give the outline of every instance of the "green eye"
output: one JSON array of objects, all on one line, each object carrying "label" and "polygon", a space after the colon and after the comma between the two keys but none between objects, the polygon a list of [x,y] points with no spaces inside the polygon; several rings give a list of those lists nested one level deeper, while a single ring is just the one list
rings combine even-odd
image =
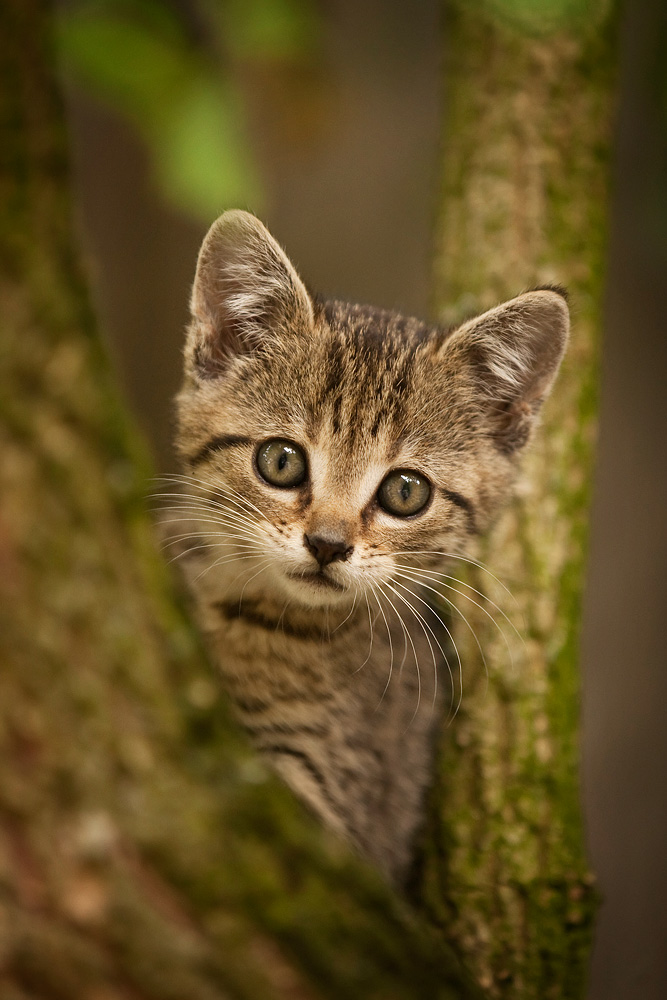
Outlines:
[{"label": "green eye", "polygon": [[307,476],[307,465],[304,453],[297,445],[289,441],[281,439],[272,439],[261,445],[257,453],[256,462],[257,469],[262,478],[272,485],[281,488],[291,488],[301,485]]},{"label": "green eye", "polygon": [[380,485],[377,496],[380,506],[387,512],[398,517],[406,517],[416,514],[425,507],[430,497],[431,489],[429,482],[422,475],[411,471],[402,470],[390,473]]}]

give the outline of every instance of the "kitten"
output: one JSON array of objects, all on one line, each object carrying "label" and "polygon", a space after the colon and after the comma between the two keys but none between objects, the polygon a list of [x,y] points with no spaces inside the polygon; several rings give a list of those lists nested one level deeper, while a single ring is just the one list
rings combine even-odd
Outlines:
[{"label": "kitten", "polygon": [[239,718],[266,759],[324,822],[347,838],[396,884],[406,878],[430,778],[436,731],[448,704],[442,623],[427,596],[447,553],[462,554],[470,537],[484,530],[510,489],[519,456],[557,372],[568,334],[568,312],[563,294],[555,288],[528,292],[449,332],[387,311],[313,298],[280,246],[254,216],[235,210],[218,219],[205,238],[198,260],[185,353],[185,382],[177,400],[177,446],[186,474],[180,512],[190,521],[175,518],[174,539],[182,545],[186,571],[203,624]]}]

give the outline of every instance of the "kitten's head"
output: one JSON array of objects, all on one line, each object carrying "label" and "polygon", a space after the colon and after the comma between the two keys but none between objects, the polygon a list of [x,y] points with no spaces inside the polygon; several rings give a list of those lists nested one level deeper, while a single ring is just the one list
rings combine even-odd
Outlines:
[{"label": "kitten's head", "polygon": [[178,445],[185,467],[217,526],[202,515],[202,530],[212,536],[224,525],[224,544],[254,558],[267,584],[298,603],[315,607],[341,603],[390,579],[398,563],[426,553],[461,552],[468,537],[484,528],[511,486],[517,460],[555,377],[568,335],[568,310],[562,294],[553,290],[530,291],[448,332],[386,311],[313,299],[282,249],[258,220],[245,212],[226,212],[209,230],[200,253],[191,304],[193,318],[185,350],[185,382],[178,399]]}]

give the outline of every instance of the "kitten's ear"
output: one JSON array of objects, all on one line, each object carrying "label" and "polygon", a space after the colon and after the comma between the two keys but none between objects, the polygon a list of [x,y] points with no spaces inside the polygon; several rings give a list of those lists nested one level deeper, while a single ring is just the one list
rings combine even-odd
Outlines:
[{"label": "kitten's ear", "polygon": [[490,422],[494,439],[499,449],[507,454],[517,451],[528,439],[535,419],[554,382],[567,342],[569,330],[569,315],[565,293],[555,289],[544,289],[525,293],[465,323],[445,343],[445,351],[456,356],[457,364],[466,364],[472,368],[481,402]]},{"label": "kitten's ear", "polygon": [[256,351],[266,341],[287,331],[304,332],[313,326],[313,306],[305,286],[283,250],[260,221],[248,212],[236,210],[224,213],[210,228],[200,250],[191,299],[192,324],[190,328],[186,350],[186,363],[199,378],[214,378],[223,372],[232,356]]}]

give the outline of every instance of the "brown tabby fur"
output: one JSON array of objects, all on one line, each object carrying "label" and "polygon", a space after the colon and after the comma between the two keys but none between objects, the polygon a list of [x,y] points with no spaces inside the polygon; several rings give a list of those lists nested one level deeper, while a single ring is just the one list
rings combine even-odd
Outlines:
[{"label": "brown tabby fur", "polygon": [[[511,487],[518,456],[557,371],[568,333],[567,305],[560,290],[533,290],[450,332],[378,309],[312,299],[287,257],[258,220],[244,212],[228,212],[211,227],[200,254],[192,299],[193,318],[186,344],[185,382],[178,399],[178,448],[187,478],[172,535],[181,548],[200,618],[239,716],[263,755],[324,822],[350,840],[395,882],[405,879],[423,812],[424,795],[430,780],[435,733],[451,697],[443,655],[443,626],[417,576],[427,566],[432,587],[448,553],[463,554],[471,536],[485,529]],[[280,437],[297,443],[307,455],[308,477],[299,488],[279,489],[262,480],[254,460],[260,443]],[[394,517],[378,506],[377,488],[391,469],[415,470],[427,478],[433,490],[424,510],[409,518]],[[304,541],[314,535],[352,548],[349,558],[320,568]]]}]

